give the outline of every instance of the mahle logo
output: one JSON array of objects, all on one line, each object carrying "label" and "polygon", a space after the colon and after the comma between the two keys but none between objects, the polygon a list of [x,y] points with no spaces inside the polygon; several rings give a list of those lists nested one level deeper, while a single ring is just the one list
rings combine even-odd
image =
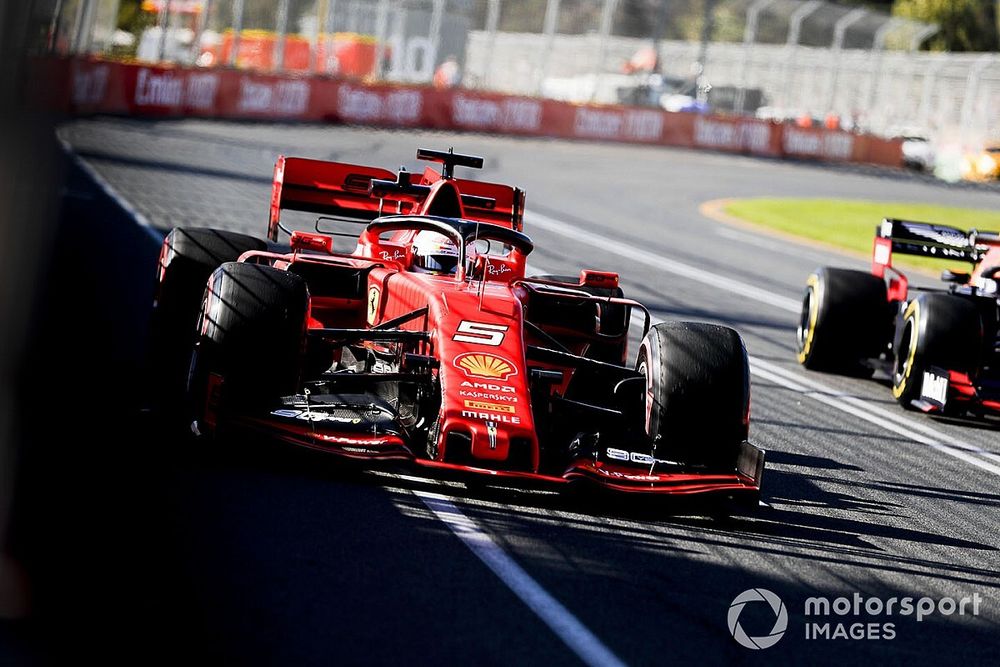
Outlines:
[{"label": "mahle logo", "polygon": [[[777,595],[766,589],[757,588],[747,590],[737,596],[732,602],[727,617],[729,629],[734,639],[741,645],[747,648],[756,650],[768,648],[776,644],[782,637],[787,629],[788,621],[788,615],[785,605]],[[744,608],[748,603],[765,603],[769,605],[775,616],[775,622],[768,635],[751,637],[744,630],[739,621]]]}]

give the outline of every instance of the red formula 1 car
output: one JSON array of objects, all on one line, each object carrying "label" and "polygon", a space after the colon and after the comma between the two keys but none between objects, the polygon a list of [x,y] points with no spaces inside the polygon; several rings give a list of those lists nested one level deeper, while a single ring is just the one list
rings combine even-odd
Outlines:
[{"label": "red formula 1 car", "polygon": [[[749,376],[745,346],[736,330],[702,323],[670,322],[651,327],[648,309],[622,295],[617,274],[584,269],[577,278],[525,277],[526,260],[534,245],[522,231],[524,195],[518,188],[454,177],[455,166],[482,167],[482,158],[420,149],[417,157],[444,165],[419,173],[284,157],[276,165],[267,241],[211,229],[176,229],[165,239],[160,258],[152,343],[160,404],[166,411],[192,409],[195,429],[202,434],[257,432],[295,444],[357,459],[402,460],[441,471],[524,484],[590,482],[618,491],[726,497],[757,504],[764,461],[763,451],[749,443]],[[280,217],[287,208],[319,215],[314,232],[290,231]],[[627,345],[633,314],[643,334],[635,365],[628,365]],[[349,238],[348,253],[334,250],[335,239]],[[275,245],[281,231],[289,234],[288,246]],[[343,230],[361,224],[360,233]]]},{"label": "red formula 1 car", "polygon": [[[881,366],[892,378],[892,393],[902,405],[940,414],[977,417],[1000,416],[1000,291],[1000,234],[994,232],[966,231],[942,225],[885,219],[876,231],[871,273],[824,267],[809,276],[797,337],[798,360],[809,369],[869,373]],[[941,279],[951,284],[946,290],[910,289],[906,276],[891,265],[894,252],[953,260],[971,265],[971,272],[944,271]]]}]

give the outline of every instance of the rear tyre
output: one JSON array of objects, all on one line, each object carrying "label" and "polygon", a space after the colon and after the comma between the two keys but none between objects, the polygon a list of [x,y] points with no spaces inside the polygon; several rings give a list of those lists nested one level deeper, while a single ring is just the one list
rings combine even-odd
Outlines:
[{"label": "rear tyre", "polygon": [[968,373],[978,367],[979,354],[982,346],[983,328],[979,312],[973,303],[960,297],[948,294],[925,293],[918,296],[908,304],[897,327],[894,345],[895,357],[893,367],[893,396],[905,407],[910,408],[912,400],[920,399],[924,372],[934,367]]},{"label": "rear tyre", "polygon": [[165,239],[159,256],[158,281],[150,327],[149,365],[151,386],[151,396],[154,406],[164,412],[175,412],[183,403],[191,352],[196,339],[196,327],[206,283],[213,270],[225,262],[234,261],[246,251],[267,249],[265,242],[247,235],[211,229],[196,229],[176,228]]},{"label": "rear tyre", "polygon": [[824,267],[817,270],[809,277],[802,307],[796,339],[797,358],[800,364],[812,370],[870,375],[871,371],[861,365],[864,360],[877,357],[887,348],[891,321],[886,288],[883,279],[861,271]]},{"label": "rear tyre", "polygon": [[705,323],[683,322],[665,322],[653,326],[640,344],[636,367],[646,380],[645,431],[653,443],[653,456],[722,471],[735,469],[741,443],[748,438],[750,389],[749,369],[746,350],[740,335],[731,328]]},{"label": "rear tyre", "polygon": [[219,416],[233,410],[252,410],[297,391],[302,366],[309,295],[305,281],[296,274],[260,265],[229,262],[219,267],[209,279],[199,320],[199,336],[191,362],[188,389],[193,414],[201,433],[214,431]]}]

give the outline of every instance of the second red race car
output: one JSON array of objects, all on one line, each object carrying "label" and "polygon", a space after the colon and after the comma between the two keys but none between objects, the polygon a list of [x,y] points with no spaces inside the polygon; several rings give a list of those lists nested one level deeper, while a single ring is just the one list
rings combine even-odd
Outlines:
[{"label": "second red race car", "polygon": [[[746,347],[735,329],[705,323],[668,322],[650,326],[649,310],[623,295],[617,274],[587,269],[572,277],[524,275],[533,243],[523,231],[524,192],[515,187],[455,177],[455,166],[481,168],[482,158],[421,149],[416,156],[443,166],[420,173],[285,157],[276,164],[267,240],[220,230],[184,227],[170,232],[161,249],[152,343],[158,402],[165,413],[190,414],[197,433],[217,436],[256,433],[353,459],[406,461],[425,468],[517,484],[590,483],[621,492],[716,496],[757,505],[765,453],[748,442],[750,387]],[[319,216],[313,231],[289,230],[281,217],[288,208]],[[631,327],[641,328],[641,342],[633,364],[627,349]],[[333,242],[345,237],[351,247],[339,252]],[[276,244],[281,232],[288,233],[288,244]]]}]

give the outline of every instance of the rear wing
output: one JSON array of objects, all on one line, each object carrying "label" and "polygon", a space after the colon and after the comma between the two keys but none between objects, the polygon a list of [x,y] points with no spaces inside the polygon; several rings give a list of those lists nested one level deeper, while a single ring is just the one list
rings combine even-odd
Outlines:
[{"label": "rear wing", "polygon": [[[267,236],[273,241],[277,240],[282,210],[295,210],[367,222],[383,214],[418,214],[431,189],[430,185],[445,177],[430,167],[410,186],[408,177],[416,175],[403,172],[403,178],[391,171],[379,168],[309,159],[280,156],[275,165]],[[519,188],[493,183],[453,178],[452,182],[461,192],[463,218],[497,224],[520,231],[523,225],[524,193]],[[407,182],[407,188],[387,188],[379,184]]]},{"label": "rear wing", "polygon": [[965,231],[951,226],[886,218],[877,229],[873,252],[873,273],[878,276],[882,276],[886,267],[890,267],[893,253],[924,256],[973,263],[978,262],[991,247],[1000,243],[1000,233],[974,230]]}]

